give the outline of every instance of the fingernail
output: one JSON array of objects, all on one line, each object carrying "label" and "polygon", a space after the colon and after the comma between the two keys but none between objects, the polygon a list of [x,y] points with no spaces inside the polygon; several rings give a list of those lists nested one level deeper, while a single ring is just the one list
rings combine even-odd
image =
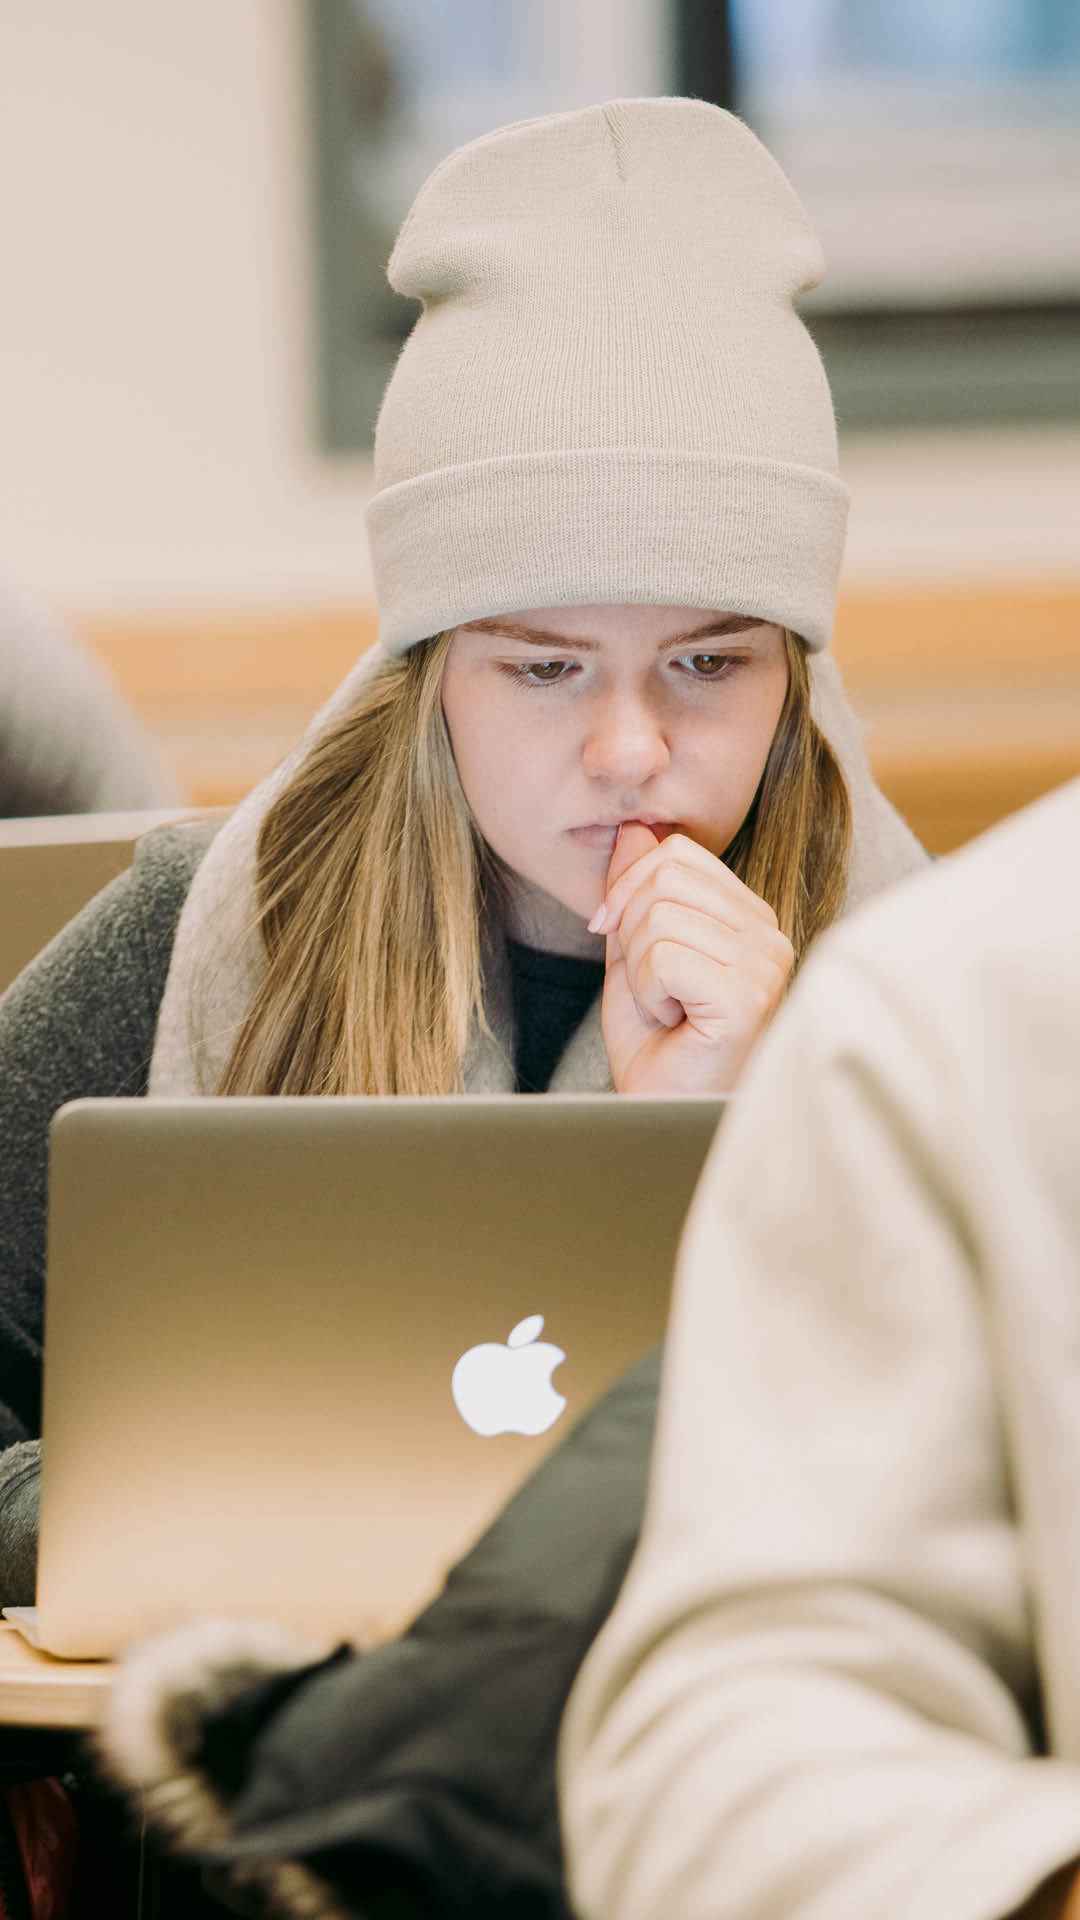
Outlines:
[{"label": "fingernail", "polygon": [[602,902],[588,922],[587,930],[593,933],[599,933],[604,930],[607,919],[607,909],[606,904]]}]

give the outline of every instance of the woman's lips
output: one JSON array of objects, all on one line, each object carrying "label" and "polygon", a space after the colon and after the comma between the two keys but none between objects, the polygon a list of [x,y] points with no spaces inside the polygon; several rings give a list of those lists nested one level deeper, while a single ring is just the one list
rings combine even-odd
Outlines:
[{"label": "woman's lips", "polygon": [[605,853],[609,858],[613,850],[618,831],[618,827],[604,827],[599,824],[569,829],[569,836],[579,845]]},{"label": "woman's lips", "polygon": [[[621,824],[632,824],[628,822],[607,826],[596,824],[569,829],[569,836],[579,844],[605,853],[610,857]],[[679,829],[676,822],[649,822],[637,822],[647,826],[660,842]]]}]

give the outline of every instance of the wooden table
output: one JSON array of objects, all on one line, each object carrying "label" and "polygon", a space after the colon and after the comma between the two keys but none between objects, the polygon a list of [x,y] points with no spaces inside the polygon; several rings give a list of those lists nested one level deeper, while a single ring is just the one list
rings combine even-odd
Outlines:
[{"label": "wooden table", "polygon": [[15,1627],[0,1621],[0,1725],[11,1727],[46,1728],[80,1731],[98,1724],[112,1674],[112,1665],[107,1661],[65,1661],[33,1649]]}]

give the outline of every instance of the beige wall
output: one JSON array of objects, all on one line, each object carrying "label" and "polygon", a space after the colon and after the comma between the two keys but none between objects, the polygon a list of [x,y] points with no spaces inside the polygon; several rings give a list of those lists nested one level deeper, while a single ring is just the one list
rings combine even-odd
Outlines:
[{"label": "beige wall", "polygon": [[0,233],[4,234],[0,352],[0,570],[32,593],[73,609],[365,597],[370,587],[361,515],[369,481],[365,462],[323,461],[312,449],[308,412],[309,331],[303,85],[292,0],[4,0],[0,10]]}]

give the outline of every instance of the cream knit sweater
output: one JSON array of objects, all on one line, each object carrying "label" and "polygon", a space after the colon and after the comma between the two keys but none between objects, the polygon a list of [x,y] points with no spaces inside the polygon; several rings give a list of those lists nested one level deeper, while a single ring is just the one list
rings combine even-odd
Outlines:
[{"label": "cream knit sweater", "polygon": [[[638,1560],[572,1695],[563,1744],[564,1807],[577,1910],[585,1920],[1000,1920],[1080,1849],[1080,894],[1080,782],[1074,783],[827,935],[762,1044],[703,1175],[682,1248],[662,1393],[651,1495]],[[1033,1759],[1038,1686],[1052,1759]]]}]

